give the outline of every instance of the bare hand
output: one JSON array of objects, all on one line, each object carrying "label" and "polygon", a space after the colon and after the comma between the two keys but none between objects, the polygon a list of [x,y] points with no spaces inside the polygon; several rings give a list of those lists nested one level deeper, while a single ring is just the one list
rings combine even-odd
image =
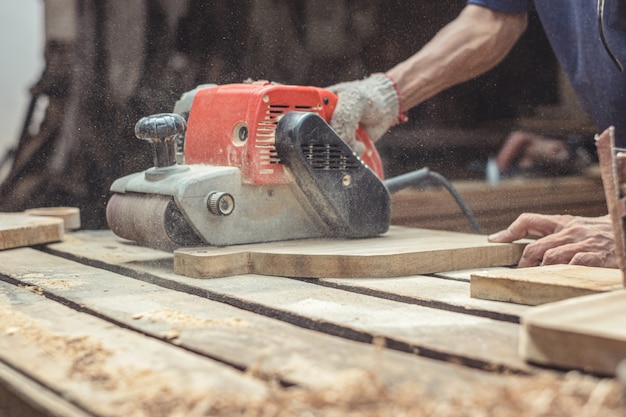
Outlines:
[{"label": "bare hand", "polygon": [[489,241],[502,243],[510,242],[527,237],[539,238],[536,241],[527,245],[519,262],[520,267],[557,264],[566,264],[613,268],[617,268],[617,261],[613,231],[609,216],[590,218],[567,215],[547,215],[531,213],[523,213],[506,229],[489,236]]}]

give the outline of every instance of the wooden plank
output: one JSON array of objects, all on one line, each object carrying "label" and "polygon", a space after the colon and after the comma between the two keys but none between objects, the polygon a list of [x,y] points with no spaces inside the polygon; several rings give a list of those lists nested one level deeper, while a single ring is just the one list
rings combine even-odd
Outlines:
[{"label": "wooden plank", "polygon": [[[395,415],[399,412],[409,415],[431,414],[449,410],[456,415],[462,410],[471,414],[482,413],[486,409],[505,409],[506,415],[516,415],[529,409],[553,415],[572,415],[572,410],[579,410],[592,400],[592,414],[597,411],[603,415],[621,415],[614,403],[605,404],[604,397],[613,398],[618,394],[618,384],[611,381],[599,381],[593,378],[569,374],[562,376],[541,369],[539,375],[523,376],[489,374],[435,361],[422,359],[426,366],[422,370],[419,364],[406,370],[414,378],[394,388],[380,383],[378,375],[385,372],[389,365],[404,365],[396,360],[378,362],[378,353],[394,353],[410,361],[419,360],[417,356],[391,351],[376,343],[375,354],[370,356],[371,368],[338,374],[332,386],[317,390],[302,390],[295,387],[285,390],[273,384],[269,399],[254,403],[242,394],[233,398],[228,395],[220,395],[216,407],[212,407],[212,397],[206,396],[193,413],[181,413],[185,415],[275,414],[277,409],[284,410],[286,415],[311,413],[358,414]],[[102,241],[109,250],[103,257],[127,261],[122,270],[139,266],[133,273],[144,281],[124,279],[144,286],[144,299],[151,299],[152,287],[145,282],[153,280],[165,285],[166,280],[148,271],[159,270],[168,265],[171,271],[171,257],[165,258],[157,252],[145,252],[139,247],[124,244],[120,251],[112,250],[110,238]],[[24,274],[27,280],[50,278],[49,288],[33,286],[32,290],[56,299],[56,295],[49,292],[50,288],[62,288],[57,280],[67,278],[91,281],[95,275],[82,276],[83,270],[77,274],[61,269]],[[108,290],[90,291],[90,297],[79,308],[86,311],[93,300],[118,299],[125,307],[134,301],[121,299],[125,288],[119,288],[119,293],[115,293],[119,282],[112,282]],[[323,344],[309,346],[309,350],[322,350],[321,355],[332,356],[350,356],[352,349],[323,350]],[[165,412],[171,396],[165,396],[154,401],[151,415]],[[490,343],[489,339],[474,335],[471,327],[459,330],[478,343]],[[289,341],[289,335],[275,334],[273,343],[279,346]],[[159,322],[167,315],[147,314],[150,319]],[[221,344],[223,340],[206,338],[205,345]],[[432,374],[429,364],[437,366],[441,375]],[[128,395],[138,398],[144,394],[142,389]],[[84,252],[100,251],[89,243]],[[210,297],[210,292],[197,290],[194,294]],[[71,305],[63,296],[57,300]],[[190,282],[199,281],[190,278],[180,277]],[[287,352],[282,359],[292,359]],[[210,406],[210,412],[204,410],[203,406]],[[250,276],[261,281],[264,277]],[[17,250],[33,252],[30,248]],[[290,366],[297,367],[297,360]],[[21,264],[29,262],[27,257]],[[92,261],[96,265],[102,261]],[[109,326],[116,327],[112,321]],[[134,320],[143,321],[143,317]]]},{"label": "wooden plank", "polygon": [[541,364],[573,369],[581,369],[608,375],[613,375],[619,362],[626,357],[626,289],[612,292],[590,295],[533,308],[524,314],[520,351],[526,360]]},{"label": "wooden plank", "polygon": [[82,410],[46,387],[29,378],[6,364],[0,362],[0,416],[5,417],[17,416],[22,417],[88,417],[92,415]]},{"label": "wooden plank", "polygon": [[212,278],[251,273],[274,276],[320,278],[376,278],[405,276],[430,273],[438,271],[517,264],[525,244],[497,244],[488,242],[486,236],[481,235],[398,227],[394,225],[387,234],[373,238],[353,240],[321,239],[277,242],[249,245],[179,249],[174,252],[174,270],[178,274],[199,278]]},{"label": "wooden plank", "polygon": [[[26,289],[0,282],[0,361],[65,399],[86,413],[98,416],[151,415],[155,408],[168,407],[170,415],[187,415],[204,399],[226,394],[240,393],[261,397],[267,394],[267,386],[259,381],[255,381],[226,366],[134,332],[123,329],[95,317],[78,312]],[[31,391],[32,401],[38,404],[45,404],[37,391]]]},{"label": "wooden plank", "polygon": [[322,332],[309,330],[222,303],[206,299],[203,295],[193,295],[168,289],[60,258],[27,248],[0,253],[0,273],[17,284],[48,295],[67,305],[73,306],[119,325],[218,360],[239,369],[253,370],[257,375],[310,387],[332,386],[343,375],[353,372],[374,372],[381,383],[392,384],[410,380],[428,390],[432,388],[461,391],[467,379],[489,382],[491,377],[475,371],[462,369],[447,363],[430,361],[423,358],[331,336]]},{"label": "wooden plank", "polygon": [[517,323],[520,316],[528,307],[520,305],[479,299],[469,297],[470,291],[469,283],[450,279],[444,279],[427,276],[409,276],[411,277],[352,279],[324,279],[319,281],[323,284],[349,291],[410,303],[470,314]]},{"label": "wooden plank", "polygon": [[37,216],[45,216],[61,218],[64,223],[64,231],[71,231],[79,229],[81,225],[80,211],[79,208],[73,207],[42,207],[38,208],[28,209],[23,212],[26,214]]},{"label": "wooden plank", "polygon": [[451,280],[455,280],[470,283],[471,275],[476,272],[482,272],[486,270],[491,271],[498,271],[502,270],[506,271],[510,269],[510,267],[492,267],[488,268],[483,268],[465,269],[454,271],[442,271],[431,274],[436,277]]},{"label": "wooden plank", "polygon": [[[602,381],[586,376],[568,375],[564,377],[552,372],[543,371],[535,376],[498,375],[464,369],[456,365],[424,361],[425,367],[420,367],[419,358],[408,355],[400,355],[418,363],[410,370],[411,378],[404,383],[391,386],[381,382],[378,377],[390,364],[379,360],[378,352],[388,352],[379,346],[371,357],[371,368],[338,374],[332,385],[321,388],[306,389],[268,384],[269,394],[261,397],[250,391],[232,392],[222,389],[202,391],[202,380],[198,383],[191,374],[182,386],[176,385],[181,381],[174,374],[189,375],[188,361],[177,363],[178,356],[152,357],[152,366],[160,372],[156,375],[150,369],[136,377],[137,367],[145,364],[143,344],[133,344],[132,340],[121,340],[122,347],[137,357],[138,361],[122,368],[124,361],[111,359],[113,371],[120,378],[103,395],[95,400],[86,392],[75,392],[66,388],[78,374],[86,371],[85,367],[97,365],[104,359],[98,355],[83,355],[77,343],[89,341],[82,333],[84,329],[68,329],[72,338],[77,331],[79,339],[70,349],[81,359],[82,367],[74,367],[69,376],[56,379],[54,387],[64,389],[57,394],[73,402],[79,395],[78,405],[89,404],[89,415],[107,416],[250,415],[317,415],[405,415],[440,414],[441,410],[457,415],[464,412],[473,415],[497,408],[507,415],[526,415],[528,410],[540,410],[556,416],[572,415],[572,410],[580,410],[589,400],[594,400],[592,410],[607,416],[620,415],[620,408],[615,401],[604,402],[604,396],[611,398],[617,395],[619,386],[613,381]],[[40,357],[29,353],[45,347],[46,361],[42,367],[54,369],[52,377],[62,374],[67,365],[65,360],[49,360],[65,345],[61,343],[47,343],[48,337],[44,334],[36,344],[29,343],[25,352],[18,352],[25,360],[41,361]],[[54,337],[64,335],[54,323],[66,321],[68,316],[56,314],[43,318],[38,314],[33,320],[55,326],[50,331]],[[0,322],[0,344],[5,337],[20,338],[20,332],[13,327],[7,333]],[[209,370],[198,369],[205,379],[222,378]],[[96,378],[101,372],[89,375],[105,387],[112,380],[105,378]],[[108,408],[102,413],[93,411],[100,403]],[[220,344],[222,339],[205,339],[206,344]],[[43,306],[38,313],[50,313],[48,306]],[[89,327],[94,323],[89,319],[84,322],[78,322]],[[169,387],[162,390],[154,389],[154,384]],[[24,299],[24,304],[30,305],[39,303]],[[32,362],[31,366],[36,369],[42,362]],[[13,287],[14,291],[28,292],[24,289]],[[439,367],[439,375],[429,372]],[[115,328],[115,324],[109,323],[107,329]],[[100,298],[104,294],[94,294],[93,298]],[[259,384],[258,380],[250,379],[250,383]],[[74,320],[69,320],[68,326],[75,324]],[[344,354],[349,355],[353,352],[348,349]],[[29,325],[29,331],[38,330]],[[276,344],[284,342],[277,337]],[[30,297],[43,298],[31,293]],[[96,337],[103,336],[97,330]],[[402,365],[394,360],[391,364]],[[342,354],[341,349],[333,354]],[[34,317],[32,310],[28,317]],[[13,291],[8,297],[14,298]],[[114,359],[119,355],[115,350]],[[597,392],[601,393],[599,402]]]},{"label": "wooden plank", "polygon": [[295,280],[269,276],[249,275],[230,277],[213,280],[198,280],[173,273],[171,267],[171,254],[126,244],[107,234],[101,234],[96,240],[82,240],[77,238],[91,235],[75,233],[62,244],[50,245],[49,249],[58,254],[70,254],[73,258],[166,287],[195,294],[203,294],[207,297],[304,327],[355,340],[368,341],[378,337],[394,349],[409,352],[418,352],[422,355],[484,368],[498,369],[529,370],[517,354],[518,326],[485,318],[424,307],[341,291]]},{"label": "wooden plank", "polygon": [[[435,274],[439,279],[421,275],[406,277],[373,279],[325,279],[312,281],[326,285],[341,285],[341,289],[359,292],[356,288],[369,295],[400,300],[404,302],[429,306],[451,311],[461,311],[465,313],[514,322],[518,322],[520,313],[528,307],[469,298],[469,288],[470,274],[480,269],[477,269],[444,272]],[[119,266],[127,272],[137,271],[136,265],[155,265],[171,268],[171,254],[135,245],[117,238],[110,231],[82,231],[71,235],[61,246],[51,245],[50,248],[66,253],[76,255],[88,262],[100,261],[105,263],[108,268]],[[112,247],[120,247],[121,244],[124,250],[111,250]],[[489,269],[495,271],[508,268],[494,267]],[[370,283],[374,285],[369,292],[366,288]],[[463,281],[456,285],[452,280]],[[405,286],[404,282],[412,282]]]},{"label": "wooden plank", "polygon": [[484,271],[476,272],[471,275],[471,297],[509,302],[528,305],[538,305],[575,297],[601,292],[610,291],[623,288],[621,271],[617,269],[589,267],[574,265],[551,265],[544,266],[493,271]]},{"label": "wooden plank", "polygon": [[22,213],[0,213],[0,250],[12,248],[48,243],[62,240],[64,235],[63,224],[63,220],[58,218],[35,216]]}]

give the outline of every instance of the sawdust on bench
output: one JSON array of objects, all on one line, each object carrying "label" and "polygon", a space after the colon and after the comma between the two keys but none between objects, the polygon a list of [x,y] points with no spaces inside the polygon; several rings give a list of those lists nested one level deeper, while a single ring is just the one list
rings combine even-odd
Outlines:
[{"label": "sawdust on bench", "polygon": [[136,320],[149,320],[153,322],[165,322],[182,327],[198,327],[215,326],[238,327],[243,327],[248,325],[247,322],[239,318],[213,319],[206,319],[191,315],[184,312],[166,308],[158,310],[134,314],[132,318]]},{"label": "sawdust on bench", "polygon": [[399,417],[403,416],[420,417],[424,416],[449,417],[615,417],[626,415],[620,384],[612,380],[602,380],[576,373],[570,373],[560,377],[551,374],[537,377],[508,376],[505,385],[487,387],[481,386],[469,387],[466,393],[443,393],[434,396],[432,390],[425,391],[423,385],[408,383],[391,386],[384,386],[373,372],[363,371],[358,378],[354,372],[345,379],[339,377],[334,385],[324,389],[288,388],[274,387],[266,398],[260,399],[247,399],[242,396],[222,396],[215,398],[208,398],[197,404],[189,416],[213,416],[302,417]]},{"label": "sawdust on bench", "polygon": [[50,361],[62,359],[72,362],[66,375],[71,379],[90,384],[95,390],[117,392],[110,411],[102,414],[121,413],[128,417],[195,417],[212,416],[287,417],[385,417],[411,416],[464,417],[589,417],[593,416],[614,417],[626,415],[626,408],[622,399],[623,387],[613,379],[601,379],[573,372],[563,375],[547,373],[536,376],[502,376],[502,384],[470,385],[462,392],[446,392],[445,387],[438,391],[426,386],[426,381],[386,385],[377,377],[374,371],[360,370],[340,373],[332,385],[325,388],[282,387],[269,381],[267,394],[259,397],[211,391],[183,392],[149,369],[113,366],[109,363],[115,352],[90,336],[68,336],[54,333],[40,326],[37,321],[21,313],[0,308],[0,335],[7,337],[19,337],[44,349]]},{"label": "sawdust on bench", "polygon": [[45,328],[36,320],[22,313],[0,307],[0,337],[18,338],[27,344],[31,344],[42,350],[42,355],[49,363],[67,364],[66,377],[70,380],[87,384],[93,392],[108,393],[112,406],[110,411],[104,411],[96,405],[97,414],[104,416],[148,417],[185,416],[205,397],[218,397],[215,392],[188,392],[178,388],[162,375],[148,368],[137,366],[122,366],[111,363],[116,351],[106,347],[98,340],[88,335],[73,336],[56,333]]}]

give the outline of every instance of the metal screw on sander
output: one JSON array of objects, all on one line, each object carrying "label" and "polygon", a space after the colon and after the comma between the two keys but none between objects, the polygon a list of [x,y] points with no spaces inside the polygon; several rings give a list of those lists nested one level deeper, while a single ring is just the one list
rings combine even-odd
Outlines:
[{"label": "metal screw on sander", "polygon": [[158,168],[176,165],[176,140],[178,136],[184,134],[186,127],[186,120],[181,116],[174,113],[162,113],[144,117],[135,124],[135,134],[137,138],[150,142],[153,150],[154,166]]}]

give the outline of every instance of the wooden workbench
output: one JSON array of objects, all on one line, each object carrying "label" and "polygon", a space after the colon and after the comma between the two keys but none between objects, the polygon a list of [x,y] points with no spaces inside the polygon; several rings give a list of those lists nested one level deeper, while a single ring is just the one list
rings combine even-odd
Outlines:
[{"label": "wooden workbench", "polygon": [[212,279],[194,279],[173,274],[173,254],[126,243],[105,230],[68,233],[62,243],[0,251],[0,416],[189,416],[222,415],[284,416],[309,415],[396,416],[535,415],[568,416],[581,412],[585,415],[625,415],[620,402],[620,385],[614,380],[536,367],[521,360],[518,354],[519,315],[530,307],[469,298],[469,271],[442,272],[426,276],[377,279],[296,279],[251,275]]}]

